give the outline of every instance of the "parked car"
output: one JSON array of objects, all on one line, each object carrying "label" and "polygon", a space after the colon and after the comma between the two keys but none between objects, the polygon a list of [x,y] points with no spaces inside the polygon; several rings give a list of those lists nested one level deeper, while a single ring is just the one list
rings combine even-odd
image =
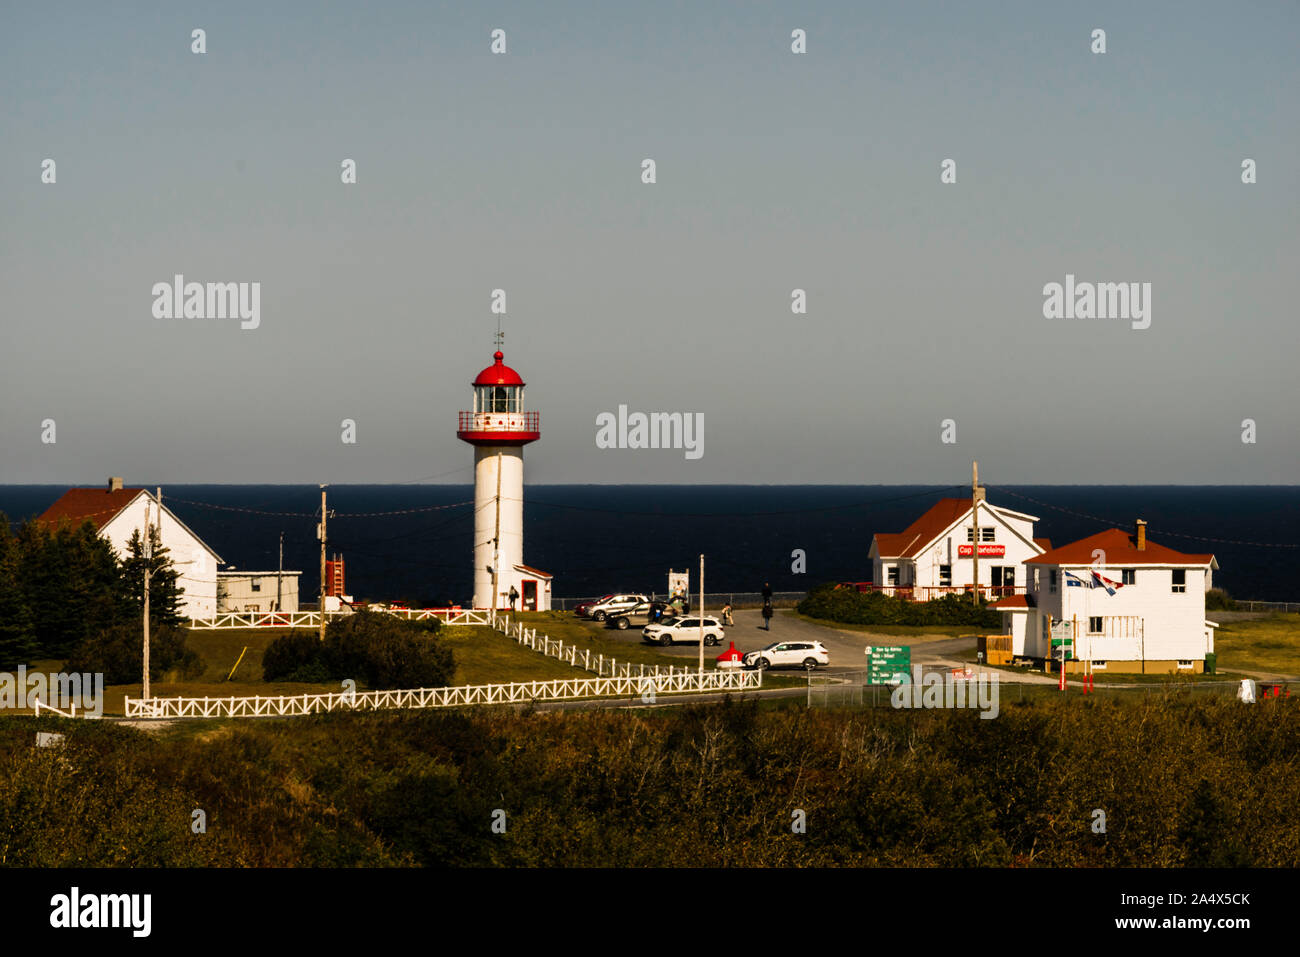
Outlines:
[{"label": "parked car", "polygon": [[612,594],[607,594],[597,598],[585,600],[577,604],[574,608],[574,614],[579,617],[589,617],[590,610],[595,605],[614,597]]},{"label": "parked car", "polygon": [[702,619],[703,623],[704,644],[711,646],[719,644],[726,634],[717,618],[712,617],[690,616],[664,618],[660,623],[647,625],[642,631],[643,641],[663,645],[671,645],[675,643],[699,643]]},{"label": "parked car", "polygon": [[627,611],[639,604],[648,601],[648,596],[642,594],[627,593],[612,595],[596,603],[589,609],[588,616],[595,621],[604,622],[610,615]]},{"label": "parked car", "polygon": [[776,667],[801,667],[813,671],[816,667],[829,665],[829,654],[821,641],[786,641],[772,643],[760,650],[746,653],[742,659],[744,666],[761,670]]},{"label": "parked car", "polygon": [[612,613],[607,616],[605,623],[606,627],[621,630],[626,630],[633,626],[644,626],[655,622],[655,611],[663,612],[670,607],[665,602],[657,601],[649,601],[639,603],[626,611]]}]

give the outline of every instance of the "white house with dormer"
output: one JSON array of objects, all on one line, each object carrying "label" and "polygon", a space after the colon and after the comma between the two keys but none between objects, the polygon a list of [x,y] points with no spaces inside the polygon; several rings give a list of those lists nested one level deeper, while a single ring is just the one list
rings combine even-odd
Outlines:
[{"label": "white house with dormer", "polygon": [[871,589],[917,600],[927,600],[947,594],[970,591],[977,583],[982,593],[1001,597],[1025,592],[1025,562],[1041,555],[1051,546],[1047,539],[1035,539],[1033,530],[1036,517],[991,504],[983,499],[974,502],[969,498],[943,498],[900,533],[875,533],[869,552],[872,570]]},{"label": "white house with dormer", "polygon": [[70,489],[38,517],[38,521],[54,527],[65,521],[75,527],[88,520],[93,523],[99,535],[110,543],[121,561],[130,556],[129,543],[134,532],[138,531],[144,540],[146,523],[159,526],[160,538],[179,576],[177,586],[181,591],[180,614],[193,618],[214,616],[217,610],[217,571],[222,559],[164,505],[160,507],[154,494],[143,488],[123,488],[122,478],[109,478],[107,487]]},{"label": "white house with dormer", "polygon": [[1145,522],[1138,520],[1132,533],[1113,528],[1027,560],[1028,586],[1025,593],[1006,597],[993,606],[1003,612],[1005,632],[1011,635],[1014,656],[1039,660],[1058,660],[1063,647],[1067,650],[1066,671],[1167,673],[1204,671],[1206,655],[1213,653],[1215,624],[1205,618],[1205,594],[1212,586],[1212,572],[1219,567],[1213,554],[1185,554],[1147,540]]}]

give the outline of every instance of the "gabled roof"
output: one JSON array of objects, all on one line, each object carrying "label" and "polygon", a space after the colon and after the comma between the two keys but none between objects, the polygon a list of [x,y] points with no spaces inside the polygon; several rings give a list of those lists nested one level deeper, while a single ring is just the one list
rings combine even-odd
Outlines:
[{"label": "gabled roof", "polygon": [[1113,528],[1046,552],[1041,555],[1026,560],[1026,564],[1088,566],[1096,563],[1095,549],[1104,552],[1104,563],[1110,567],[1145,565],[1202,566],[1209,565],[1218,567],[1213,554],[1193,554],[1183,553],[1147,540],[1145,550],[1138,551],[1135,537],[1123,529]]},{"label": "gabled roof", "polygon": [[1045,551],[1049,551],[1052,547],[1050,538],[1044,537],[1035,537],[1033,540],[1037,545]]},{"label": "gabled roof", "polygon": [[1002,611],[1026,610],[1032,607],[1036,607],[1036,602],[1033,595],[1021,595],[1008,596],[990,604],[989,607]]},{"label": "gabled roof", "polygon": [[553,574],[522,564],[514,564],[514,568],[545,579],[550,580],[554,578]]},{"label": "gabled roof", "polygon": [[66,519],[74,528],[79,526],[89,519],[99,531],[141,494],[148,494],[141,488],[108,490],[104,488],[75,488],[69,490],[36,519],[37,522],[56,526]]},{"label": "gabled roof", "polygon": [[[915,558],[944,532],[970,514],[971,500],[967,498],[944,498],[931,507],[901,533],[877,533],[874,537],[879,556],[883,558]],[[1033,522],[1037,521],[1037,517],[1011,511],[984,501],[981,507],[1001,516],[1007,515]],[[1048,548],[1043,539],[1033,539],[1042,548]]]},{"label": "gabled roof", "polygon": [[[89,519],[94,525],[99,533],[142,494],[154,501],[153,495],[143,488],[125,488],[112,490],[91,487],[70,489],[37,518],[36,522],[56,526],[66,520],[75,528]],[[163,509],[169,518],[182,528],[221,564],[221,557],[163,504]]]}]

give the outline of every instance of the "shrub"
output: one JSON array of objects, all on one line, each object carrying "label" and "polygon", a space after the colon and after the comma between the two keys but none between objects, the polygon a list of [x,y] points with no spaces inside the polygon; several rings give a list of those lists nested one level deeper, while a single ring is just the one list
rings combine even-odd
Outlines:
[{"label": "shrub", "polygon": [[1226,590],[1219,588],[1212,588],[1205,592],[1205,606],[1207,610],[1235,610],[1239,607]]},{"label": "shrub", "polygon": [[375,690],[443,686],[449,683],[454,673],[453,653],[436,636],[441,626],[440,621],[414,622],[401,620],[385,614],[364,611],[329,622],[323,644],[312,633],[292,632],[273,641],[263,656],[263,678],[268,681],[300,681],[319,682],[348,679],[363,681],[368,688]]},{"label": "shrub", "polygon": [[331,678],[324,646],[315,633],[294,631],[277,638],[267,647],[262,660],[263,677],[265,681],[324,682]]},{"label": "shrub", "polygon": [[973,604],[968,597],[952,594],[930,601],[916,602],[878,592],[858,592],[854,589],[828,583],[813,589],[797,606],[798,612],[812,617],[852,624],[887,625],[949,625],[968,626],[987,629],[1000,627],[1000,613],[989,608],[986,600],[982,599],[978,605]]},{"label": "shrub", "polygon": [[[104,673],[105,684],[128,684],[140,681],[143,669],[143,640],[141,623],[133,622],[111,626],[81,641],[65,664],[66,670],[74,672]],[[155,681],[170,671],[182,678],[191,679],[203,674],[204,666],[202,658],[186,645],[185,630],[158,623],[151,623],[150,642],[150,678]]]}]

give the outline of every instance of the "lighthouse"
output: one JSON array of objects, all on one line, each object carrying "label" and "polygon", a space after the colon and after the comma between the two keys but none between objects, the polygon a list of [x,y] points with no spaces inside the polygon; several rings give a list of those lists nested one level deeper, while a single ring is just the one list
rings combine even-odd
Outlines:
[{"label": "lighthouse", "polygon": [[552,575],[523,564],[523,447],[540,438],[540,417],[537,411],[524,411],[524,382],[517,372],[505,364],[502,351],[496,351],[493,364],[480,372],[473,382],[473,410],[459,412],[458,438],[474,446],[475,459],[474,608],[510,609],[512,588],[517,597],[514,607],[519,610],[550,610]]}]

